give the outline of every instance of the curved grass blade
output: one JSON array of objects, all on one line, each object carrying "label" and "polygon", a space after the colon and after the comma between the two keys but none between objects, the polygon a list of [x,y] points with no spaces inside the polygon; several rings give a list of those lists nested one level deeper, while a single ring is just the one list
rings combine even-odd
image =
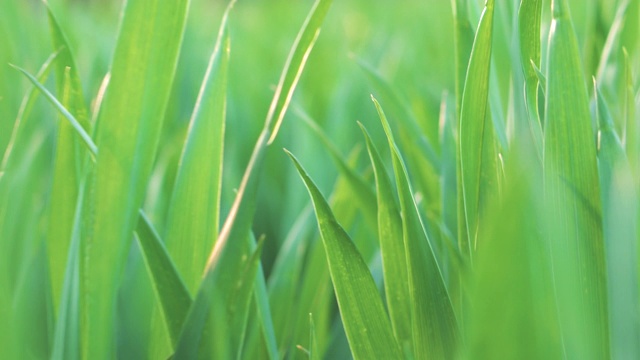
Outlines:
[{"label": "curved grass blade", "polygon": [[162,307],[162,314],[172,343],[175,347],[178,339],[188,311],[192,302],[189,292],[168,252],[165,248],[162,241],[146,215],[140,210],[140,216],[135,233],[141,249],[145,263],[151,277],[155,292]]},{"label": "curved grass blade", "polygon": [[315,327],[312,314],[310,312],[309,316],[310,330],[310,338],[309,355],[309,359],[312,360],[321,360],[322,358],[319,351],[318,350]]},{"label": "curved grass blade", "polygon": [[459,332],[451,300],[448,293],[430,241],[427,236],[413,194],[409,181],[406,167],[395,142],[389,125],[385,115],[375,97],[373,101],[377,109],[391,149],[394,170],[402,217],[403,237],[407,261],[411,309],[413,344],[413,354],[417,359],[430,358],[451,358],[455,357],[459,340]]},{"label": "curved grass blade", "polygon": [[[84,149],[80,149],[71,124],[60,116],[56,145],[49,223],[47,231],[47,247],[54,309],[58,309],[64,278],[66,260],[70,243],[79,184],[82,172],[80,165],[86,154]],[[62,49],[55,69],[57,81],[56,90],[61,102],[75,117],[83,128],[90,133],[87,110],[85,105],[82,87],[75,62],[67,41],[51,9],[47,6],[50,27],[53,43],[53,47]]]},{"label": "curved grass blade", "polygon": [[606,275],[600,191],[596,160],[596,151],[587,94],[580,57],[580,53],[569,12],[567,0],[554,0],[552,4],[553,16],[549,38],[545,119],[544,178],[548,214],[547,233],[551,253],[556,297],[565,353],[568,358],[610,358],[609,341]]},{"label": "curved grass blade", "polygon": [[619,137],[615,131],[615,126],[606,102],[599,89],[595,86],[596,102],[596,114],[599,129],[598,138],[598,167],[601,185],[601,195],[603,207],[603,225],[606,248],[609,297],[609,306],[611,326],[611,351],[613,358],[640,358],[640,345],[637,341],[640,337],[640,310],[637,305],[640,301],[638,285],[638,260],[637,256],[638,206],[633,174]]},{"label": "curved grass blade", "polygon": [[14,68],[23,74],[45,97],[70,123],[75,130],[81,137],[81,138],[91,153],[97,154],[97,149],[96,145],[77,119],[61,104],[59,100],[48,91],[35,77],[25,70],[17,66],[9,64]]},{"label": "curved grass blade", "polygon": [[474,30],[471,25],[468,14],[467,0],[451,0],[454,23],[455,62],[456,66],[456,85],[455,89],[456,103],[456,118],[459,119],[465,79],[470,56],[473,45],[474,37]]},{"label": "curved grass blade", "polygon": [[464,217],[458,221],[466,221],[466,226],[468,233],[468,239],[459,239],[463,253],[471,255],[476,246],[476,237],[483,204],[492,185],[495,170],[494,141],[493,129],[491,121],[487,121],[490,70],[493,33],[494,0],[488,0],[482,13],[472,51],[462,100],[459,131],[462,195],[464,202]]},{"label": "curved grass blade", "polygon": [[269,145],[275,140],[293,95],[295,89],[310,53],[319,35],[321,26],[333,0],[317,0],[314,4],[299,33],[289,54],[282,73],[272,102],[270,106],[266,121],[266,128],[269,128],[271,134],[268,143]]},{"label": "curved grass blade", "polygon": [[389,313],[395,336],[405,351],[412,349],[411,336],[411,316],[409,282],[407,270],[407,262],[403,237],[402,221],[390,180],[384,168],[383,162],[377,150],[364,126],[359,124],[364,135],[375,176],[376,181],[378,217],[378,233],[383,264],[385,291]]},{"label": "curved grass blade", "polygon": [[384,358],[395,359],[400,357],[400,351],[393,335],[389,321],[375,283],[367,266],[346,232],[337,222],[328,204],[318,189],[292,154],[287,152],[293,161],[312,198],[327,257],[328,264],[345,330],[354,359]]}]

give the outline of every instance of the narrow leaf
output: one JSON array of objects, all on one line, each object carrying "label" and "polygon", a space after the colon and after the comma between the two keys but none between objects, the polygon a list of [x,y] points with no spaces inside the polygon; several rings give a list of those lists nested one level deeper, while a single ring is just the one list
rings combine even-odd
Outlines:
[{"label": "narrow leaf", "polygon": [[429,357],[440,358],[451,358],[455,356],[459,338],[459,333],[453,307],[431,244],[424,229],[409,181],[406,167],[395,142],[389,125],[385,115],[377,100],[373,99],[388,139],[391,152],[402,218],[402,229],[408,269],[413,342],[413,356],[420,359]]},{"label": "narrow leaf", "polygon": [[609,342],[606,275],[599,179],[597,171],[595,139],[589,109],[587,92],[584,80],[578,45],[569,13],[568,0],[554,0],[552,4],[553,19],[551,25],[547,64],[547,83],[545,117],[544,179],[548,216],[548,238],[552,259],[556,297],[565,354],[569,358],[610,358]]},{"label": "narrow leaf", "polygon": [[383,264],[385,293],[390,316],[395,336],[403,347],[411,350],[411,316],[409,282],[407,271],[407,264],[403,239],[402,222],[391,183],[385,170],[383,162],[377,150],[365,128],[360,124],[366,141],[369,154],[374,171],[376,181],[378,217],[378,233]]},{"label": "narrow leaf", "polygon": [[341,315],[351,350],[355,359],[386,358],[391,359],[400,358],[400,351],[393,335],[392,329],[376,286],[367,266],[346,232],[337,222],[328,204],[316,186],[292,154],[288,153],[294,163],[312,198],[320,230]]}]

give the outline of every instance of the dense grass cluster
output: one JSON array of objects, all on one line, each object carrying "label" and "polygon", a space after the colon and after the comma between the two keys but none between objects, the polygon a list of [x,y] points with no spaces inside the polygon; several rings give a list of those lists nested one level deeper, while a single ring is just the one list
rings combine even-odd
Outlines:
[{"label": "dense grass cluster", "polygon": [[0,0],[0,357],[10,359],[196,359],[609,359],[640,359],[639,249],[640,227],[640,0],[286,1],[125,0],[121,2],[65,0],[35,1]]}]

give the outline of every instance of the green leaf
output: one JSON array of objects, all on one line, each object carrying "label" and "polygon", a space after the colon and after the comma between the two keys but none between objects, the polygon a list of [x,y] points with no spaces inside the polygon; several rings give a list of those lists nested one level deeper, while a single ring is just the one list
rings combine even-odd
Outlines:
[{"label": "green leaf", "polygon": [[549,38],[545,119],[544,178],[547,213],[548,237],[552,260],[556,298],[565,353],[568,358],[610,358],[609,342],[606,275],[599,179],[597,171],[595,138],[591,123],[586,86],[584,82],[579,50],[566,0],[554,0],[552,7],[553,18]]},{"label": "green leaf", "polygon": [[282,73],[272,102],[270,106],[266,121],[266,128],[270,129],[270,137],[268,143],[269,145],[275,140],[291,100],[296,87],[311,51],[319,35],[321,26],[333,0],[316,0],[299,33],[292,47],[286,62]]},{"label": "green leaf", "polygon": [[82,344],[83,358],[97,359],[115,357],[114,348],[115,306],[118,286],[138,218],[138,210],[142,204],[152,168],[163,119],[173,80],[183,35],[189,1],[131,0],[125,3],[122,20],[111,66],[111,76],[108,89],[101,107],[96,138],[96,143],[101,149],[97,156],[96,167],[87,190],[87,205],[83,220],[80,273],[81,278]]},{"label": "green leaf", "polygon": [[466,79],[467,69],[473,44],[474,34],[474,30],[471,25],[468,14],[467,0],[451,0],[454,23],[455,64],[456,68],[455,76],[456,80],[455,92],[456,104],[456,118],[459,118],[465,79]]},{"label": "green leaf", "polygon": [[403,236],[402,221],[390,180],[384,168],[383,162],[377,150],[364,126],[360,125],[366,140],[367,147],[376,179],[378,218],[378,233],[383,264],[385,293],[394,334],[404,349],[411,349],[411,316],[409,282]]},{"label": "green leaf", "polygon": [[494,0],[488,0],[482,13],[472,51],[462,100],[459,132],[460,162],[462,189],[462,195],[464,202],[464,217],[458,221],[466,221],[466,226],[468,233],[468,239],[459,239],[463,253],[471,255],[477,245],[476,238],[484,204],[491,191],[494,181],[496,168],[495,143],[492,122],[487,120],[488,108],[489,81],[493,32]]},{"label": "green leaf", "polygon": [[166,226],[166,240],[168,249],[191,294],[195,294],[200,283],[209,251],[212,247],[218,234],[220,198],[222,174],[227,80],[230,46],[226,22],[232,1],[224,15],[215,47],[194,109],[173,190]]},{"label": "green leaf", "polygon": [[448,293],[430,241],[426,234],[408,177],[407,169],[395,142],[389,125],[385,115],[377,100],[373,99],[388,139],[391,152],[402,218],[402,230],[407,262],[411,309],[413,344],[413,355],[419,359],[431,357],[438,358],[451,358],[455,356],[459,339],[459,332],[451,301]]},{"label": "green leaf", "polygon": [[87,147],[91,154],[97,154],[97,146],[79,122],[60,102],[57,98],[53,95],[32,75],[25,70],[12,64],[11,66],[23,74],[45,97],[70,123],[73,128],[83,141],[84,145]]},{"label": "green leaf", "polygon": [[320,230],[341,315],[351,350],[355,359],[385,358],[392,359],[400,358],[400,351],[398,345],[393,336],[392,329],[376,286],[367,266],[346,232],[337,222],[328,204],[316,186],[292,154],[288,153],[294,163],[312,198]]},{"label": "green leaf", "polygon": [[[54,309],[58,310],[63,283],[68,251],[71,240],[78,189],[82,172],[79,168],[86,155],[85,149],[80,149],[74,130],[70,123],[60,117],[57,138],[54,165],[53,183],[51,193],[51,204],[47,234],[47,247]],[[88,114],[85,104],[77,67],[67,41],[50,8],[47,7],[54,49],[62,49],[55,67],[57,82],[56,90],[61,102],[75,117],[83,128],[89,132]]]},{"label": "green leaf", "polygon": [[152,279],[152,283],[157,297],[162,307],[162,314],[173,346],[175,346],[178,340],[188,311],[192,302],[189,292],[162,241],[144,212],[140,211],[140,215],[135,234],[141,249],[146,266]]},{"label": "green leaf", "polygon": [[632,64],[629,55],[625,49],[624,53],[625,57],[625,68],[624,91],[623,93],[624,97],[625,137],[625,148],[627,156],[633,171],[637,179],[640,172],[640,119],[637,118],[636,112],[637,112],[633,78]]}]

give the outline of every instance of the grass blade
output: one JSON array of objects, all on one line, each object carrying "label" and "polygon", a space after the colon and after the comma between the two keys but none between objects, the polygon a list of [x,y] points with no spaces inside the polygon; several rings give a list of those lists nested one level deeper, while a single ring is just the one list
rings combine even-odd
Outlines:
[{"label": "grass blade", "polygon": [[394,338],[388,318],[369,269],[345,231],[337,222],[328,204],[318,189],[292,154],[288,153],[293,161],[312,198],[320,230],[325,248],[329,268],[345,329],[352,353],[355,359],[367,359],[376,357],[394,359],[400,357],[400,351]]},{"label": "grass blade", "polygon": [[378,233],[380,244],[380,249],[383,261],[384,283],[388,309],[395,335],[405,352],[412,349],[411,336],[411,316],[409,283],[401,217],[393,190],[382,160],[366,129],[360,124],[365,138],[376,180],[378,219]]},{"label": "grass blade", "polygon": [[462,190],[465,217],[458,221],[466,221],[466,226],[468,233],[468,239],[460,239],[462,252],[470,255],[477,245],[476,238],[483,205],[492,184],[492,179],[495,175],[494,138],[491,121],[487,121],[488,109],[489,80],[493,34],[493,24],[494,0],[488,0],[483,11],[475,38],[466,79],[461,108],[459,134],[460,159]]},{"label": "grass blade", "polygon": [[151,277],[155,292],[162,307],[162,312],[165,323],[173,345],[175,346],[178,340],[187,314],[192,302],[189,292],[168,252],[165,248],[162,241],[146,215],[141,211],[140,216],[135,233],[142,252],[145,263]]},{"label": "grass blade", "polygon": [[584,82],[579,50],[566,0],[554,0],[552,4],[553,17],[549,39],[545,120],[545,144],[544,153],[545,195],[548,213],[548,239],[551,252],[556,296],[565,352],[568,358],[606,358],[610,357],[609,342],[606,276],[599,180],[597,172],[595,138],[591,123],[586,86]]},{"label": "grass blade", "polygon": [[321,26],[333,0],[317,0],[314,4],[299,33],[289,54],[282,73],[272,102],[270,106],[265,126],[270,132],[269,145],[275,140],[293,95],[295,89],[305,66],[310,53],[319,35]]},{"label": "grass blade", "polygon": [[[58,310],[65,274],[65,266],[72,233],[78,188],[82,172],[79,166],[85,157],[85,149],[80,149],[71,123],[65,120],[60,115],[54,163],[53,183],[51,193],[51,206],[47,237],[47,245],[54,309]],[[66,109],[75,116],[81,126],[89,133],[88,113],[84,102],[84,98],[77,67],[65,36],[50,8],[47,7],[50,27],[53,40],[53,47],[61,50],[55,69],[57,81],[56,91]]]},{"label": "grass blade", "polygon": [[451,358],[455,356],[459,338],[459,333],[453,307],[431,244],[424,229],[409,181],[406,167],[395,142],[389,125],[385,115],[377,100],[373,99],[389,143],[391,151],[402,218],[402,230],[408,271],[412,325],[413,345],[413,355],[417,358]]},{"label": "grass blade", "polygon": [[167,247],[175,263],[191,294],[195,294],[200,283],[205,266],[208,252],[213,246],[219,230],[219,212],[222,172],[226,101],[227,73],[229,60],[230,42],[226,24],[229,12],[234,3],[231,1],[223,17],[220,30],[191,120],[176,178],[166,226],[166,237]]},{"label": "grass blade", "polygon": [[96,143],[102,149],[97,157],[96,167],[88,188],[88,203],[83,221],[83,238],[81,244],[81,298],[82,318],[81,325],[83,358],[97,359],[114,356],[115,305],[119,280],[138,218],[138,210],[142,204],[149,176],[151,172],[166,106],[173,80],[183,35],[189,1],[131,0],[124,5],[123,16],[111,66],[111,75],[108,89],[103,102],[98,120]]}]

